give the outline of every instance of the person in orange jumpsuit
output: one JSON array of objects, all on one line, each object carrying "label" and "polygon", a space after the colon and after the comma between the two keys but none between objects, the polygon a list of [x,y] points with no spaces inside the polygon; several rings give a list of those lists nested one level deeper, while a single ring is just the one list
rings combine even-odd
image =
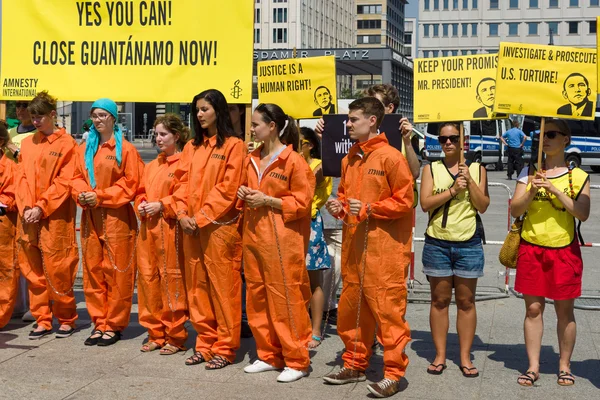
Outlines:
[{"label": "person in orange jumpsuit", "polygon": [[241,312],[241,236],[239,230],[240,211],[236,209],[236,194],[241,182],[243,164],[246,153],[245,143],[236,135],[231,122],[227,103],[222,93],[211,88],[195,96],[192,102],[192,114],[196,116],[193,124],[195,139],[184,148],[179,170],[176,174],[180,181],[174,195],[181,227],[186,234],[184,238],[184,251],[186,262],[185,273],[190,319],[198,335],[196,341],[194,354],[185,361],[187,365],[195,365],[207,361],[205,368],[211,370],[224,368],[235,360],[236,351],[240,346]]},{"label": "person in orange jumpsuit", "polygon": [[182,231],[178,228],[175,205],[172,194],[176,183],[175,172],[178,168],[181,152],[189,137],[189,130],[177,114],[166,114],[157,118],[154,124],[157,145],[161,151],[158,157],[145,167],[143,179],[136,197],[135,207],[142,221],[137,254],[138,276],[138,312],[140,324],[148,329],[148,341],[142,345],[141,352],[148,352],[161,348],[160,355],[171,355],[185,349],[185,342],[188,335],[184,325],[188,318],[186,298],[182,274],[184,266]]},{"label": "person in orange jumpsuit", "polygon": [[310,284],[305,261],[310,237],[311,209],[316,182],[314,174],[304,159],[297,151],[299,139],[298,127],[293,119],[287,116],[279,106],[272,104],[260,104],[252,115],[252,129],[257,141],[263,141],[262,145],[252,152],[245,160],[243,185],[238,189],[238,197],[244,204],[243,241],[244,270],[247,286],[247,310],[249,322],[257,345],[258,360],[243,369],[249,374],[285,368],[276,379],[280,382],[291,382],[306,376],[310,361],[307,347],[312,335],[312,328],[307,308],[311,297]]},{"label": "person in orange jumpsuit", "polygon": [[347,126],[350,137],[357,142],[342,161],[342,175],[338,191],[338,199],[328,201],[327,208],[333,216],[344,220],[342,263],[343,286],[338,313],[338,333],[345,345],[344,366],[340,371],[323,377],[326,382],[336,384],[364,381],[377,325],[377,338],[384,348],[384,380],[368,385],[369,391],[377,397],[388,397],[398,392],[400,380],[404,375],[409,361],[403,350],[410,340],[410,329],[404,318],[407,300],[406,280],[411,246],[413,187],[412,177],[405,157],[390,145],[383,133],[378,135],[377,131],[385,112],[382,102],[373,97],[365,97],[351,103]]},{"label": "person in orange jumpsuit", "polygon": [[74,332],[77,315],[73,288],[79,261],[79,255],[75,231],[76,206],[70,197],[70,181],[73,175],[74,156],[76,149],[76,142],[66,131],[55,127],[56,109],[57,100],[44,91],[39,93],[29,104],[28,109],[37,132],[23,140],[19,157],[19,173],[16,198],[19,211],[18,230],[20,247],[19,256],[20,271],[27,278],[30,301],[30,309],[37,322],[37,326],[29,335],[29,339],[38,339],[51,333],[53,315],[61,323],[55,337],[61,338],[68,337]]},{"label": "person in orange jumpsuit", "polygon": [[5,121],[0,121],[0,253],[2,256],[0,259],[0,329],[4,327],[9,321],[12,315],[17,299],[19,280],[20,275],[18,266],[16,232],[17,218],[17,209],[15,201],[15,181],[17,169],[17,165],[11,159],[5,155],[4,147],[10,139],[6,123]]},{"label": "person in orange jumpsuit", "polygon": [[118,116],[117,106],[111,99],[100,99],[92,104],[90,117],[93,123],[86,143],[79,146],[75,161],[75,173],[72,183],[72,196],[83,209],[81,220],[81,228],[84,283],[84,290],[86,305],[94,327],[92,334],[85,340],[84,345],[110,346],[121,338],[121,333],[129,324],[132,303],[136,269],[137,221],[133,207],[130,203],[134,200],[142,177],[144,165],[135,147],[123,138],[123,133],[115,122]]}]

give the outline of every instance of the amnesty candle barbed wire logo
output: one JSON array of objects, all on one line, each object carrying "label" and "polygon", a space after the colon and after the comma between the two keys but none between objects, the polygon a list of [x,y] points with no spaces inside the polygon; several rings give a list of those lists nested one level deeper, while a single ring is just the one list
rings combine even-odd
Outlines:
[{"label": "amnesty candle barbed wire logo", "polygon": [[235,99],[239,99],[241,96],[243,90],[242,89],[239,85],[240,85],[240,81],[239,79],[235,81],[234,84],[233,88],[231,90],[231,96]]}]

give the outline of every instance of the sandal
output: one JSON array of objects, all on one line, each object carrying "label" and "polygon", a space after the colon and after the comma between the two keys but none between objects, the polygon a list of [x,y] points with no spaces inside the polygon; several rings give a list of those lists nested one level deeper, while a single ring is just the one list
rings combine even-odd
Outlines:
[{"label": "sandal", "polygon": [[527,371],[527,372],[518,377],[517,380],[518,384],[522,386],[529,387],[530,387],[534,386],[534,384],[539,378],[539,373],[537,373],[533,371]]},{"label": "sandal", "polygon": [[189,366],[200,364],[206,361],[203,356],[201,352],[197,351],[195,351],[193,355],[185,360],[185,364]]},{"label": "sandal", "polygon": [[573,386],[575,383],[575,377],[570,373],[572,372],[564,371],[560,371],[558,375],[557,383],[561,386]]},{"label": "sandal", "polygon": [[206,364],[205,369],[208,370],[214,370],[221,369],[227,366],[232,364],[230,361],[219,355],[216,355]]},{"label": "sandal", "polygon": [[141,352],[151,352],[161,348],[162,347],[158,344],[154,342],[150,341],[146,342],[148,343],[143,344],[141,348],[140,349]]},{"label": "sandal", "polygon": [[[475,378],[479,376],[479,373],[476,367],[469,368],[464,366],[459,366],[459,368],[461,371],[464,377],[469,378]],[[467,373],[472,371],[474,370],[478,372],[472,374],[471,373]]]},{"label": "sandal", "polygon": [[[447,367],[447,365],[443,363],[437,364],[430,363],[429,367],[426,369],[427,373],[433,375],[442,375],[442,374]],[[433,369],[429,368],[430,367],[433,367]],[[441,369],[438,368],[442,367],[441,368]]]},{"label": "sandal", "polygon": [[182,350],[181,349],[171,344],[166,344],[160,351],[160,355],[172,355],[177,353]]},{"label": "sandal", "polygon": [[313,349],[317,347],[321,344],[322,340],[322,339],[320,336],[312,335],[312,339],[309,342],[307,346],[309,349]]}]

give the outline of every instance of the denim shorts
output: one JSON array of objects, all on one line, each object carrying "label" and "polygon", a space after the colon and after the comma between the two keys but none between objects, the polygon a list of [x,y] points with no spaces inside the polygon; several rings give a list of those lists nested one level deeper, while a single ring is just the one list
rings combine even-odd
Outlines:
[{"label": "denim shorts", "polygon": [[485,261],[483,248],[481,244],[468,247],[442,247],[429,243],[425,243],[422,254],[423,273],[431,277],[445,277],[456,276],[462,278],[479,278],[483,276],[483,270]]}]

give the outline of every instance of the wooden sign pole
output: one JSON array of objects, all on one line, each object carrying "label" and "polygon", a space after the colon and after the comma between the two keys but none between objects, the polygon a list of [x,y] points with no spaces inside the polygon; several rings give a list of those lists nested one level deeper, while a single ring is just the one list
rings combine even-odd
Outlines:
[{"label": "wooden sign pole", "polygon": [[459,161],[462,165],[465,161],[464,152],[464,124],[462,121],[460,124],[459,136],[460,150],[460,157]]},{"label": "wooden sign pole", "polygon": [[539,138],[538,159],[537,157],[538,163],[537,170],[540,171],[543,169],[543,143],[544,139],[545,123],[545,118],[543,117],[541,118],[540,131]]},{"label": "wooden sign pole", "polygon": [[245,131],[244,129],[245,135],[245,142],[248,143],[252,140],[251,135],[251,127],[252,109],[252,105],[248,103],[245,107]]}]

